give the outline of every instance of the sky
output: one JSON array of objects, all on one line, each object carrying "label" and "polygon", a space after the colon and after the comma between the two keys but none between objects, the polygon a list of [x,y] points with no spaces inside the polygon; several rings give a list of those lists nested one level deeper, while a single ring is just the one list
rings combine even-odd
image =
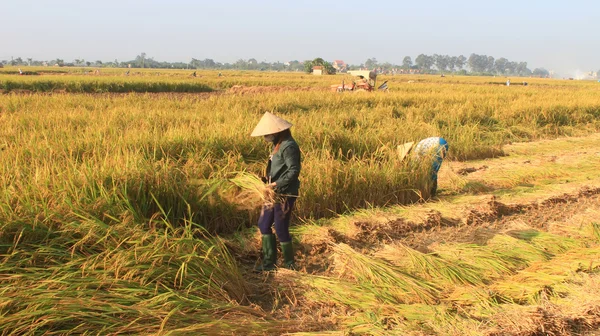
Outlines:
[{"label": "sky", "polygon": [[600,1],[582,0],[558,1],[554,0],[454,1],[356,1],[222,0],[212,1],[196,0],[143,1],[123,0],[86,1],[58,0],[0,0],[0,60],[19,57],[46,60],[60,58],[69,61],[80,57],[88,61],[132,60],[142,52],[159,61],[183,61],[210,58],[220,62],[234,62],[239,59],[253,58],[268,62],[312,59],[320,57],[330,61],[340,59],[354,65],[374,57],[380,62],[401,63],[405,55],[414,58],[419,54],[446,54],[451,56],[481,54],[528,62],[530,69],[541,67],[563,73],[600,70]]}]

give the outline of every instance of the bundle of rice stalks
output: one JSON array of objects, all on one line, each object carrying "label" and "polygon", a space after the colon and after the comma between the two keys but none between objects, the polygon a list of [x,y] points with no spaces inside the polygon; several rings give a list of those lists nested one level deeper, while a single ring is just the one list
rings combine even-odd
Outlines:
[{"label": "bundle of rice stalks", "polygon": [[408,303],[432,303],[436,302],[439,291],[433,284],[411,275],[396,266],[390,264],[381,259],[371,256],[359,253],[346,244],[339,244],[334,247],[334,262],[335,270],[339,276],[355,281],[363,288],[370,291],[385,303],[395,304]]},{"label": "bundle of rice stalks", "polygon": [[583,243],[571,238],[534,230],[525,230],[523,231],[509,231],[507,234],[513,237],[526,241],[543,250],[554,255],[561,253],[574,248],[583,246]]},{"label": "bundle of rice stalks", "polygon": [[238,172],[236,176],[228,180],[233,185],[239,189],[234,194],[233,203],[245,208],[256,208],[266,204],[273,204],[276,200],[276,195],[274,189],[269,187],[256,175],[245,172]]},{"label": "bundle of rice stalks", "polygon": [[512,276],[494,284],[489,288],[509,297],[517,302],[522,302],[537,303],[541,297],[561,297],[568,294],[568,289],[566,285],[566,281],[575,276],[579,272],[594,272],[599,269],[600,253],[600,248],[595,248],[585,248],[575,249],[554,258],[550,261],[544,262],[538,262]]},{"label": "bundle of rice stalks", "polygon": [[457,287],[443,299],[444,302],[448,302],[455,306],[458,305],[466,313],[471,316],[476,317],[486,316],[486,313],[503,303],[511,302],[510,299],[492,291],[485,287],[464,286],[462,287]]},{"label": "bundle of rice stalks", "polygon": [[522,264],[522,260],[509,255],[504,254],[500,251],[494,250],[488,247],[474,244],[451,243],[437,245],[434,249],[435,253],[444,259],[470,265],[483,271],[484,278],[488,279],[512,273],[517,269],[518,265]]},{"label": "bundle of rice stalks", "polygon": [[448,282],[455,284],[465,284],[478,285],[483,283],[482,269],[474,267],[468,264],[459,262],[452,262],[435,255],[422,253],[399,243],[397,246],[392,247],[388,246],[383,250],[377,253],[377,256],[381,257],[399,266],[407,267],[410,272],[429,279],[439,284],[443,287]]},{"label": "bundle of rice stalks", "polygon": [[372,288],[366,288],[361,284],[356,284],[344,279],[339,279],[328,277],[311,275],[295,272],[291,273],[284,270],[275,275],[277,283],[293,286],[304,301],[303,305],[311,306],[315,304],[327,307],[334,305],[346,308],[335,314],[335,319],[343,331],[353,334],[366,335],[388,335],[392,334],[405,335],[415,330],[420,330],[424,327],[432,329],[436,326],[446,326],[455,322],[457,315],[450,313],[451,307],[444,305],[386,303]]},{"label": "bundle of rice stalks", "polygon": [[552,255],[546,251],[523,240],[512,237],[511,236],[502,234],[494,236],[488,243],[489,248],[496,253],[503,255],[504,259],[508,259],[517,268],[523,268],[529,266],[532,262],[539,261],[546,261],[550,259]]},{"label": "bundle of rice stalks", "polygon": [[191,183],[202,186],[200,197],[201,200],[206,199],[210,199],[217,196],[223,200],[236,205],[239,209],[246,209],[250,210],[258,208],[266,204],[273,204],[276,200],[276,194],[273,188],[268,187],[260,178],[254,174],[242,171],[233,173],[233,177],[229,178],[218,178],[203,180],[192,180]]}]

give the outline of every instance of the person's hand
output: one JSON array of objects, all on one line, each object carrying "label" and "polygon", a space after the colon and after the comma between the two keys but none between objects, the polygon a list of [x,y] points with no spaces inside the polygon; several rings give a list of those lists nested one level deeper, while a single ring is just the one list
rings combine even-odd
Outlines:
[{"label": "person's hand", "polygon": [[275,189],[276,185],[276,183],[274,182],[267,185],[267,187],[271,189]]}]

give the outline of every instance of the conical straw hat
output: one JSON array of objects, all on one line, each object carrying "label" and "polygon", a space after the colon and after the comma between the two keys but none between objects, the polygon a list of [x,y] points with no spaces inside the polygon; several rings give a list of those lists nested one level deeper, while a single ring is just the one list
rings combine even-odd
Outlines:
[{"label": "conical straw hat", "polygon": [[401,161],[403,161],[406,156],[410,151],[412,148],[414,144],[414,142],[409,142],[398,146],[397,148],[400,160]]},{"label": "conical straw hat", "polygon": [[253,137],[266,135],[273,134],[283,131],[290,128],[292,124],[285,120],[269,112],[265,112],[261,119],[257,125],[254,129],[251,135]]}]

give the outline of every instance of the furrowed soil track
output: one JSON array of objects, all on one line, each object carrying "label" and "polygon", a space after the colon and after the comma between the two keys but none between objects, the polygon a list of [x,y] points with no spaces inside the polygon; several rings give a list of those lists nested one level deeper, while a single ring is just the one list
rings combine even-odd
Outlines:
[{"label": "furrowed soil track", "polygon": [[382,246],[399,242],[423,252],[429,252],[428,245],[433,244],[450,242],[484,244],[496,234],[516,229],[534,229],[551,232],[560,224],[587,213],[592,219],[595,213],[600,215],[600,187],[584,188],[576,193],[553,196],[539,201],[527,203],[504,204],[492,196],[486,204],[475,207],[465,212],[459,217],[444,217],[439,211],[431,210],[422,221],[413,221],[401,218],[386,222],[374,221],[357,221],[349,223],[351,229],[345,232],[339,232],[332,228],[321,232],[328,235],[319,239],[317,243],[306,243],[298,247],[306,254],[300,257],[299,265],[314,274],[327,274],[328,264],[324,262],[324,255],[331,252],[329,248],[331,244],[345,243],[359,250],[367,251],[381,248]]}]

